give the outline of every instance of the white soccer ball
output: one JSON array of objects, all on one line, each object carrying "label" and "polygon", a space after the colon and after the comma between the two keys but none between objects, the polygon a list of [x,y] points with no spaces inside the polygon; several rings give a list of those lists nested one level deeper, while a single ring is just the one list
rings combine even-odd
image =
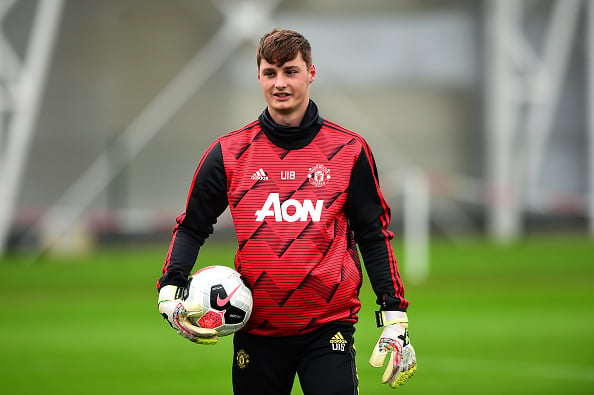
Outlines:
[{"label": "white soccer ball", "polygon": [[199,327],[213,329],[217,331],[218,336],[224,336],[234,333],[243,327],[249,319],[252,311],[253,303],[252,293],[245,284],[237,271],[225,266],[209,266],[198,271],[192,276],[188,291],[188,295],[184,302],[191,323]]}]

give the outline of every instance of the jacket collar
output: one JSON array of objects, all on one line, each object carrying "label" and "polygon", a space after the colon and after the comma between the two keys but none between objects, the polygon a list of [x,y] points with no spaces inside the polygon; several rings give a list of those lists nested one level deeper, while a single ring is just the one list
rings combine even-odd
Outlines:
[{"label": "jacket collar", "polygon": [[284,126],[276,123],[270,115],[267,108],[260,114],[259,119],[263,131],[272,143],[280,147],[288,149],[298,149],[303,147],[310,143],[317,134],[322,126],[323,120],[319,115],[318,107],[311,99],[304,117],[300,125],[295,127]]}]

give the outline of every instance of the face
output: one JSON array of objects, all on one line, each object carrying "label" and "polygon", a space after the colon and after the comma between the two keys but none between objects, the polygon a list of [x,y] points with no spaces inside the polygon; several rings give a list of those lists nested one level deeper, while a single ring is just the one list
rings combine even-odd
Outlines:
[{"label": "face", "polygon": [[296,58],[287,62],[280,66],[272,65],[262,58],[258,72],[258,79],[263,89],[264,95],[268,105],[268,109],[272,117],[277,123],[288,126],[295,126],[299,125],[306,111],[309,101],[309,87],[315,77],[315,67],[312,65],[308,68],[300,52]]}]

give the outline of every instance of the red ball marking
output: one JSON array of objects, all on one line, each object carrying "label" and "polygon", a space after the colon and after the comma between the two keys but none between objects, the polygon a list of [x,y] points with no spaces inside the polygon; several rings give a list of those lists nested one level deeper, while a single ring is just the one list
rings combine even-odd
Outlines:
[{"label": "red ball marking", "polygon": [[201,317],[198,321],[198,325],[203,328],[213,329],[218,327],[223,324],[222,316],[220,312],[209,311]]}]

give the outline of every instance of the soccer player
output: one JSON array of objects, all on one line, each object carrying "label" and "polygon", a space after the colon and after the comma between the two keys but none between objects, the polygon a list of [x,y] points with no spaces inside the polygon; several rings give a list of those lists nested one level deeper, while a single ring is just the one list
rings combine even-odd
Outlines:
[{"label": "soccer player", "polygon": [[158,284],[160,312],[180,335],[198,344],[214,344],[218,340],[213,329],[196,329],[183,324],[186,313],[182,296],[200,249],[221,214],[230,206],[238,241],[234,265],[253,293],[254,305],[250,320],[234,337],[233,386],[235,394],[290,394],[296,373],[305,394],[357,394],[358,390],[353,333],[360,305],[358,295],[362,282],[362,272],[358,251],[360,251],[379,305],[376,324],[384,329],[373,350],[370,363],[378,367],[390,356],[382,381],[396,388],[416,372],[416,356],[408,338],[407,302],[391,243],[394,234],[389,231],[390,209],[380,189],[377,169],[369,146],[360,135],[322,117],[309,95],[316,73],[309,42],[299,32],[276,28],[262,37],[257,50],[258,79],[268,106],[258,119],[217,139],[203,154],[192,181],[184,213],[178,217],[172,240]]}]

